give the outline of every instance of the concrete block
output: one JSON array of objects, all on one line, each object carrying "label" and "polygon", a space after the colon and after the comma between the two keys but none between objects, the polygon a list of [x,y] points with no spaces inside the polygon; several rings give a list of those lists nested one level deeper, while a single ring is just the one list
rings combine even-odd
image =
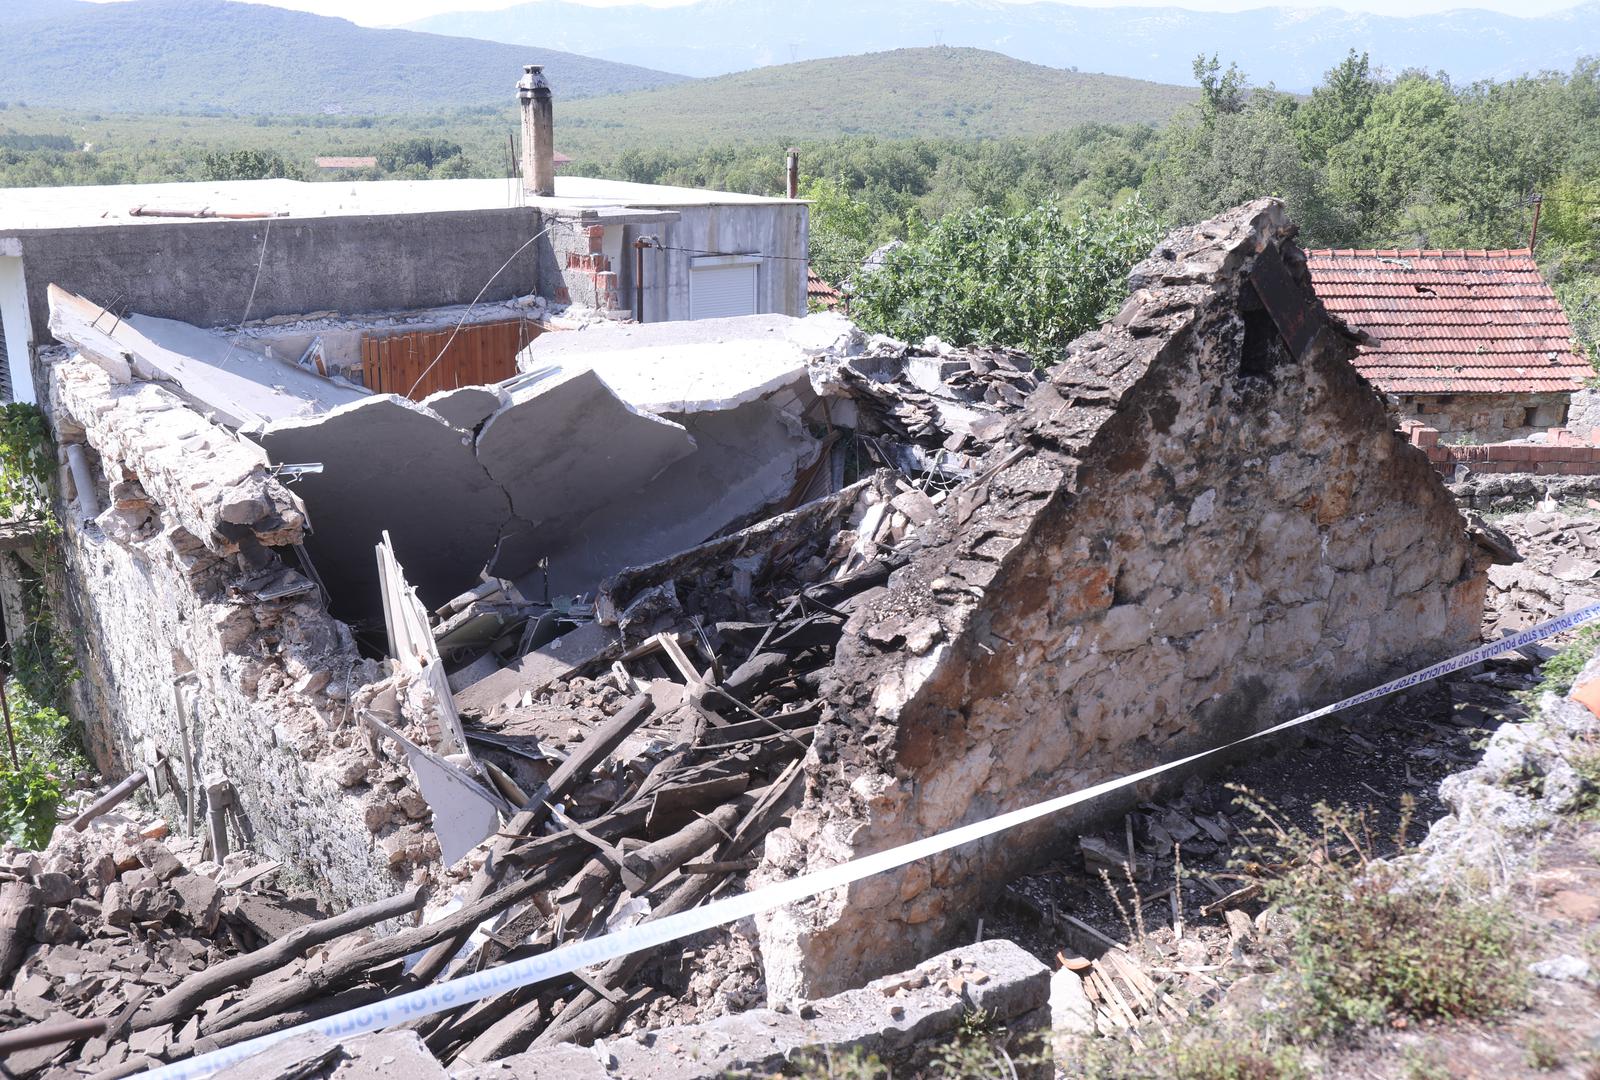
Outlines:
[{"label": "concrete block", "polygon": [[479,386],[475,385],[437,392],[424,398],[421,403],[423,407],[432,410],[454,427],[470,432],[475,431],[489,416],[510,402],[509,396],[495,386],[485,385]]}]

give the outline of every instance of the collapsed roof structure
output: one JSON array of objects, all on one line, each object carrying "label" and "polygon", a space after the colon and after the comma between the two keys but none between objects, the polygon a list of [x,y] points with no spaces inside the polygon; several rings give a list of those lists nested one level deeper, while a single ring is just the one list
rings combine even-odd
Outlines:
[{"label": "collapsed roof structure", "polygon": [[[72,1008],[115,1017],[118,1034],[42,1056],[38,1073],[101,1056],[120,1073],[249,1038],[440,978],[694,907],[725,888],[828,865],[1216,743],[1471,640],[1480,620],[1486,561],[1426,457],[1398,435],[1380,397],[1352,366],[1357,337],[1317,302],[1281,204],[1265,199],[1169,237],[1132,273],[1129,302],[1044,374],[1019,353],[868,339],[838,315],[593,328],[537,338],[504,383],[453,390],[426,402],[265,377],[246,340],[210,340],[135,317],[108,329],[73,295],[54,295],[52,327],[67,347],[48,360],[50,418],[64,449],[65,593],[86,617],[79,706],[107,769],[147,771],[159,800],[193,831],[216,819],[206,856],[244,842],[338,904],[367,905],[358,928],[395,917],[393,895],[424,885],[428,914],[386,935],[273,954],[273,966],[186,973],[152,996],[130,983]],[[960,930],[975,898],[1027,864],[1084,818],[1050,821],[773,913],[758,928],[766,994],[774,1003],[829,994],[928,957]],[[671,1000],[658,951],[430,1017],[418,1031],[441,1061],[476,1063],[647,1022]],[[158,895],[125,923],[158,939],[168,932]],[[63,943],[41,940],[14,966],[31,979]],[[111,882],[78,874],[76,887],[102,904]]]}]

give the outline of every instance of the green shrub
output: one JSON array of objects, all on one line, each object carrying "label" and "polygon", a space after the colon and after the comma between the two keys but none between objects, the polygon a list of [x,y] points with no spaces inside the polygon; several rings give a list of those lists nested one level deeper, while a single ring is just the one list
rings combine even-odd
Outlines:
[{"label": "green shrub", "polygon": [[1405,865],[1374,860],[1367,818],[1318,805],[1324,833],[1316,839],[1291,828],[1280,831],[1280,843],[1293,869],[1268,886],[1268,894],[1293,923],[1291,986],[1293,1024],[1302,1038],[1328,1037],[1353,1027],[1403,1020],[1472,1019],[1494,1016],[1521,1004],[1526,979],[1518,959],[1519,933],[1504,905],[1447,889],[1424,889],[1411,879]]},{"label": "green shrub", "polygon": [[1589,626],[1579,631],[1573,641],[1544,663],[1541,670],[1542,680],[1537,689],[1536,693],[1551,692],[1562,696],[1570,691],[1573,683],[1588,661],[1600,647],[1600,626]]},{"label": "green shrub", "polygon": [[1067,1074],[1087,1080],[1299,1080],[1309,1075],[1299,1050],[1269,1036],[1265,1024],[1219,1024],[1202,1018],[1187,1029],[1177,1032],[1172,1039],[1138,1051],[1120,1039],[1081,1039],[1065,1062]]},{"label": "green shrub", "polygon": [[70,720],[56,709],[34,702],[15,678],[5,683],[17,761],[13,762],[10,746],[0,747],[0,839],[37,849],[46,845],[54,828],[58,804],[77,772],[87,767]]},{"label": "green shrub", "polygon": [[857,277],[852,313],[863,328],[914,341],[933,334],[953,344],[1006,345],[1027,351],[1043,364],[1053,363],[1067,343],[1110,317],[1126,294],[1125,275],[1150,250],[1163,231],[1158,215],[1136,197],[1113,209],[1069,212],[1053,204],[1010,216],[981,208],[950,214],[886,256],[880,269]]}]

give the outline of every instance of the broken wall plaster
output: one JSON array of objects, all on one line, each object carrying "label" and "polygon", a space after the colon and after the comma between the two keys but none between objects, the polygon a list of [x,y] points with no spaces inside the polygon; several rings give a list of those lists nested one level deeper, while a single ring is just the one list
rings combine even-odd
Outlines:
[{"label": "broken wall plaster", "polygon": [[[851,616],[823,696],[834,706],[807,759],[808,795],[789,828],[769,836],[762,874],[785,877],[907,841],[1209,746],[1376,681],[1411,662],[1452,650],[1476,636],[1484,579],[1456,508],[1424,457],[1399,439],[1378,396],[1349,363],[1352,345],[1314,302],[1280,205],[1266,200],[1168,238],[1130,277],[1135,291],[1114,322],[1079,339],[1013,424],[1013,439],[991,451],[992,478],[953,492],[911,563],[892,577],[887,596]],[[986,887],[996,887],[1083,820],[1059,817],[769,915],[759,920],[769,996],[774,1001],[832,992],[924,954],[955,931]],[[1281,251],[1312,337],[1303,354],[1292,357],[1274,330],[1241,312],[1244,274]],[[1247,375],[1244,357],[1266,365]]]}]

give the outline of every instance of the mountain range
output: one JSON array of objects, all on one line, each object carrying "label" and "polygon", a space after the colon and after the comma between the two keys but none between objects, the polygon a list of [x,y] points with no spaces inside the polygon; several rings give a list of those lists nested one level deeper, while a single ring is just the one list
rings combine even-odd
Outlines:
[{"label": "mountain range", "polygon": [[560,73],[563,96],[571,99],[682,82],[682,76],[537,46],[479,41],[404,30],[363,28],[351,22],[258,4],[210,0],[136,0],[108,5],[69,0],[0,0],[0,100],[102,111],[220,111],[264,114],[428,112],[457,107],[494,106],[510,110],[523,63],[543,63]]},{"label": "mountain range", "polygon": [[1498,79],[1549,69],[1567,70],[1582,56],[1600,54],[1600,1],[1539,17],[1516,17],[1473,8],[1426,16],[1400,17],[1321,8],[1266,7],[1242,12],[1203,12],[1174,7],[1082,7],[1059,3],[980,0],[703,0],[666,9],[639,4],[598,7],[561,0],[534,0],[502,10],[444,14],[409,24],[415,29],[559,49],[701,77],[791,61],[938,44],[982,48],[1050,67],[1082,69],[1159,82],[1191,84],[1191,61],[1200,52],[1238,63],[1256,85],[1276,84],[1280,90],[1307,90],[1350,49],[1369,52],[1373,62],[1394,72],[1413,67],[1446,71],[1458,82]]},{"label": "mountain range", "polygon": [[[716,142],[823,140],[853,133],[887,138],[1031,136],[1092,122],[1161,124],[1199,97],[1197,89],[1034,65],[991,51],[943,46],[781,64],[719,77],[560,104],[556,115],[563,145],[587,152],[599,146],[697,144]],[[562,88],[557,72],[551,73],[557,92]]]}]

